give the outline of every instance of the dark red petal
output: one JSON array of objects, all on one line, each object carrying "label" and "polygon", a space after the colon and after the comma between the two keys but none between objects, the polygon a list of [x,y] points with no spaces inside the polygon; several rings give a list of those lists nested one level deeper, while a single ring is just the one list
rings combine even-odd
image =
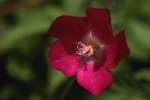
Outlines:
[{"label": "dark red petal", "polygon": [[65,16],[60,16],[62,17],[59,17],[55,20],[51,26],[48,31],[50,35],[60,39],[63,41],[63,44],[67,50],[70,50],[76,48],[74,47],[73,47],[78,40],[82,40],[80,39],[82,38],[87,34],[89,30],[87,26],[87,23],[85,22],[85,18],[83,17]]},{"label": "dark red petal", "polygon": [[129,55],[129,48],[128,48],[126,40],[124,31],[121,32],[115,36],[115,37],[110,44],[106,47],[107,51],[107,56],[106,61],[104,65],[105,66],[112,68],[115,68],[120,61],[125,58]]},{"label": "dark red petal", "polygon": [[81,67],[83,68],[79,70],[76,77],[77,77],[77,81],[79,84],[79,85],[83,87],[94,95],[97,96],[98,96],[107,88],[111,85],[113,81],[113,77],[112,75],[106,68],[102,67],[97,71],[94,71],[93,69],[94,65],[95,67],[94,62],[91,61],[89,62],[83,67]]},{"label": "dark red petal", "polygon": [[87,15],[88,21],[91,25],[92,32],[95,36],[99,38],[101,42],[105,43],[109,41],[113,36],[111,23],[111,19],[109,10],[105,8],[101,9],[95,8],[87,8]]},{"label": "dark red petal", "polygon": [[66,76],[73,76],[76,72],[79,66],[78,60],[76,56],[75,55],[71,55],[67,54],[60,40],[58,40],[49,48],[48,55],[49,64],[54,68],[58,70],[63,72]]}]

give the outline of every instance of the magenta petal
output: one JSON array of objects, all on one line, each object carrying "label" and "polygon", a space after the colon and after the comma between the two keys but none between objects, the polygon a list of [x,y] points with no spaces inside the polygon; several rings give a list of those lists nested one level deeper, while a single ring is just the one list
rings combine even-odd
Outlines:
[{"label": "magenta petal", "polygon": [[72,52],[72,51],[70,50],[75,49],[75,43],[85,36],[88,32],[89,31],[87,23],[85,22],[86,18],[82,17],[66,16],[63,16],[59,17],[55,20],[51,26],[48,31],[51,36],[53,36],[62,40],[63,44],[65,47],[67,51]]},{"label": "magenta petal", "polygon": [[98,70],[99,71],[95,71],[93,70],[94,64],[95,63],[91,61],[87,63],[85,67],[84,65],[85,68],[80,69],[78,72],[76,78],[77,76],[77,81],[79,84],[79,85],[83,87],[93,94],[93,95],[98,96],[107,88],[112,84],[113,78],[112,74],[105,68],[103,67]]},{"label": "magenta petal", "polygon": [[95,8],[88,8],[87,11],[87,15],[88,21],[91,25],[91,28],[94,35],[99,38],[101,42],[105,43],[109,41],[113,36],[111,23],[111,19],[109,10],[105,8],[101,9]]},{"label": "magenta petal", "polygon": [[73,76],[76,72],[79,66],[79,64],[76,56],[75,55],[71,55],[67,54],[62,44],[58,39],[53,45],[49,48],[48,55],[49,64],[54,68],[61,71],[67,76]]},{"label": "magenta petal", "polygon": [[106,61],[104,65],[105,66],[112,68],[115,68],[120,61],[121,60],[124,58],[126,58],[129,54],[129,49],[127,45],[126,39],[125,38],[125,34],[123,30],[122,32],[121,32],[115,36],[115,37],[106,48],[107,50],[107,56]]}]

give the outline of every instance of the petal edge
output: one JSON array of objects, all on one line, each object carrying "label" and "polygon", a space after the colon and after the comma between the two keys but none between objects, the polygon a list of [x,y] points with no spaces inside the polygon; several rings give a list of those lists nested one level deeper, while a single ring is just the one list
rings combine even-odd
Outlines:
[{"label": "petal edge", "polygon": [[110,68],[115,68],[120,61],[125,58],[129,55],[129,49],[127,45],[127,42],[125,36],[125,32],[123,31],[121,32],[119,32],[110,43],[107,47],[106,50],[107,48],[107,56],[106,61],[104,65],[105,66],[109,67]]},{"label": "petal edge", "polygon": [[56,40],[58,41],[55,41],[55,44],[54,42],[50,48],[49,47],[48,54],[48,60],[50,65],[52,65],[52,67],[64,73],[65,75],[69,77],[75,75],[77,70],[79,66],[79,65],[78,61],[77,56],[68,54],[67,53],[64,48],[61,41],[60,40]]},{"label": "petal edge", "polygon": [[103,8],[99,9],[100,8],[95,8],[89,7],[89,9],[88,7],[86,11],[87,15],[87,18],[89,22],[90,25],[91,23],[91,27],[93,34],[97,37],[98,37],[101,42],[106,43],[113,38],[112,28],[111,21],[110,13],[108,9],[107,8]]},{"label": "petal edge", "polygon": [[77,81],[79,84],[81,86],[87,90],[91,93],[96,96],[98,96],[107,88],[111,85],[114,79],[113,78],[112,74],[107,69],[103,67],[99,69],[99,70],[95,72],[93,69],[94,65],[92,64],[88,64],[87,66],[86,64],[86,69],[80,69],[77,74],[76,79],[77,77]]}]

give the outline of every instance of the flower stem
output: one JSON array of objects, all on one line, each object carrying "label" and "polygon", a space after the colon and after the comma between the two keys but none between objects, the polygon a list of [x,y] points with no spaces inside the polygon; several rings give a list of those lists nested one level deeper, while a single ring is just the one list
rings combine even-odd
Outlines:
[{"label": "flower stem", "polygon": [[75,78],[71,78],[67,81],[69,81],[67,85],[64,90],[64,91],[61,95],[59,99],[60,100],[64,100],[65,97],[68,93],[70,89],[75,81]]}]

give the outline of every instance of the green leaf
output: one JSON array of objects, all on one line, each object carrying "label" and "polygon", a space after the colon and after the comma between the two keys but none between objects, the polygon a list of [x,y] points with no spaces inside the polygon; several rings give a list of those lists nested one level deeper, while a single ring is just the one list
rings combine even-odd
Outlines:
[{"label": "green leaf", "polygon": [[131,56],[136,58],[145,60],[149,58],[148,53],[149,55],[150,47],[150,42],[149,35],[150,29],[144,24],[138,21],[129,21],[128,26],[127,25],[128,33],[127,31],[128,35],[128,39],[129,47],[131,51]]},{"label": "green leaf", "polygon": [[[19,12],[18,11],[18,16],[19,22],[16,26],[9,29],[5,31],[6,34],[1,37],[0,40],[0,53],[5,52],[10,49],[16,46],[19,41],[35,35],[43,34],[47,34],[47,31],[53,19],[54,19],[59,15],[62,13],[60,9],[60,11],[56,8],[54,8],[52,9],[49,7],[45,7],[45,8],[41,10],[25,11],[27,10]],[[51,9],[51,10],[49,10],[47,9]]]},{"label": "green leaf", "polygon": [[130,26],[132,29],[132,33],[133,31],[132,35],[136,40],[138,42],[146,48],[150,50],[150,41],[149,37],[150,33],[150,29],[149,29],[148,25],[144,24],[143,22],[137,21],[132,21],[130,22]]},{"label": "green leaf", "polygon": [[144,80],[150,82],[150,70],[148,69],[141,69],[143,70],[140,70],[135,74],[135,78],[140,80]]},{"label": "green leaf", "polygon": [[31,70],[30,71],[30,67],[28,67],[28,66],[24,64],[25,65],[20,64],[14,59],[10,59],[7,66],[7,71],[10,77],[17,79],[22,81],[27,82],[31,81],[34,77],[34,76]]},{"label": "green leaf", "polygon": [[63,83],[66,79],[64,75],[59,71],[53,70],[51,70],[49,82],[49,85],[48,90],[50,90],[50,92],[54,92],[58,87],[59,85]]},{"label": "green leaf", "polygon": [[84,1],[82,0],[73,0],[75,1],[69,0],[64,0],[63,3],[66,11],[69,15],[72,14],[73,15],[74,14],[78,14],[78,13],[81,9],[82,5]]}]

